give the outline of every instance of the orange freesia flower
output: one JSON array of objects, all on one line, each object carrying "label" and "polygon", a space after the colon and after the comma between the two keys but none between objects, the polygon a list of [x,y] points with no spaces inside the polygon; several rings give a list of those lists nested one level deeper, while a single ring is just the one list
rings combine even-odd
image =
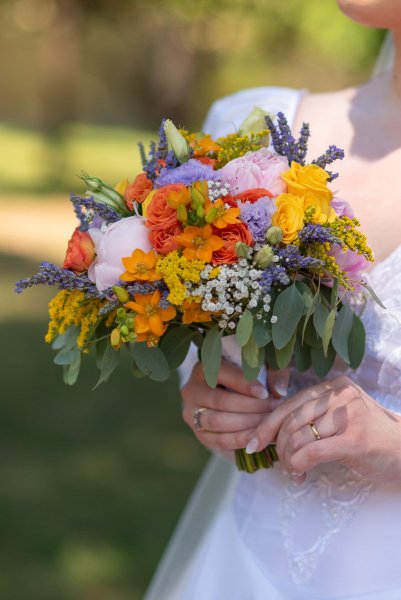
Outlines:
[{"label": "orange freesia flower", "polygon": [[[226,209],[225,204],[222,198],[218,198],[215,202],[208,204],[206,211],[206,218],[209,213],[209,211],[213,211],[216,215],[212,222],[214,226],[219,229],[223,229],[228,225],[236,224],[240,222],[238,218],[240,211],[239,207],[234,207]],[[216,209],[216,213],[213,209]]]},{"label": "orange freesia flower", "polygon": [[152,334],[156,337],[160,337],[164,333],[165,329],[164,323],[173,319],[176,315],[176,310],[172,305],[165,309],[160,307],[161,294],[157,289],[153,294],[138,294],[134,295],[135,301],[127,302],[124,306],[136,313],[134,321],[134,330],[137,335],[144,334]]},{"label": "orange freesia flower", "polygon": [[126,281],[155,281],[161,278],[155,268],[157,256],[153,249],[147,253],[140,249],[136,249],[131,256],[122,258],[123,264],[126,270],[120,277],[121,280]]},{"label": "orange freesia flower", "polygon": [[182,322],[185,324],[190,324],[194,322],[205,322],[213,320],[209,312],[203,311],[199,303],[195,301],[185,300],[182,308],[183,308]]},{"label": "orange freesia flower", "polygon": [[184,232],[175,238],[179,245],[183,248],[183,256],[189,260],[198,259],[206,262],[210,262],[212,258],[213,252],[223,248],[224,243],[219,236],[213,234],[212,228],[209,224],[204,227],[189,226],[185,228]]},{"label": "orange freesia flower", "polygon": [[187,206],[191,201],[191,196],[190,192],[187,187],[182,184],[178,184],[174,186],[177,189],[171,189],[168,193],[166,197],[167,202],[169,206],[177,210],[180,205]]}]

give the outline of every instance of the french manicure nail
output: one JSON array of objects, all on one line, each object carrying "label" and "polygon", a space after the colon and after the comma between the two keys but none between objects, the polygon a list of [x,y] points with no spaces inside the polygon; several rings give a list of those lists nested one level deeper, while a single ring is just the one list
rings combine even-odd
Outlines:
[{"label": "french manicure nail", "polygon": [[255,437],[253,437],[249,442],[246,448],[246,453],[249,454],[253,454],[258,449],[259,443],[258,439]]},{"label": "french manicure nail", "polygon": [[259,399],[263,400],[267,399],[269,395],[267,389],[262,386],[262,385],[256,383],[251,385],[250,390],[253,396]]},{"label": "french manicure nail", "polygon": [[276,392],[279,396],[283,397],[287,396],[288,392],[288,388],[287,384],[283,381],[278,381],[274,383],[274,388]]}]

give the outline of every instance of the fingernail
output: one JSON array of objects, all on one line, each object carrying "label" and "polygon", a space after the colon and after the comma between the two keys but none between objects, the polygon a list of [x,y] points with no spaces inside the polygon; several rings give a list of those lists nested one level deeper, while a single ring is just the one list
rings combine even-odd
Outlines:
[{"label": "fingernail", "polygon": [[278,381],[274,383],[274,388],[276,392],[279,396],[283,397],[287,396],[288,392],[288,387],[285,381]]},{"label": "fingernail", "polygon": [[246,448],[246,453],[248,454],[252,454],[257,451],[259,444],[258,438],[254,437],[253,436],[249,442]]},{"label": "fingernail", "polygon": [[305,473],[297,472],[291,472],[291,476],[294,477],[299,478],[303,476],[304,474]]},{"label": "fingernail", "polygon": [[250,386],[250,390],[253,396],[259,399],[264,400],[268,398],[269,396],[267,389],[262,386],[261,384],[255,383]]}]

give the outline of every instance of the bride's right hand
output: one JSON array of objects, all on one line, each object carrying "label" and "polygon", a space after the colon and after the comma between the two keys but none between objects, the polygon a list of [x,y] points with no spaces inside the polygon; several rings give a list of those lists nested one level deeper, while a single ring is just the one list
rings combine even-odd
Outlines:
[{"label": "bride's right hand", "polygon": [[[197,363],[193,369],[190,378],[181,391],[183,402],[183,418],[196,435],[200,442],[210,449],[224,451],[243,448],[247,445],[250,435],[259,424],[265,415],[277,405],[277,399],[269,395],[265,387],[257,381],[249,382],[245,379],[240,368],[228,361],[223,360],[220,368],[218,380],[218,387],[212,389],[206,384],[201,363]],[[195,418],[198,410],[198,419]]]}]

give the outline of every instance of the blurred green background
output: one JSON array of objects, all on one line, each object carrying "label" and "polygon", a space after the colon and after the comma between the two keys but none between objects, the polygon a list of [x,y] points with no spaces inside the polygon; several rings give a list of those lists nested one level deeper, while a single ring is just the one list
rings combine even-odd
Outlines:
[{"label": "blurred green background", "polygon": [[28,290],[21,298],[13,295],[13,281],[36,271],[39,260],[62,261],[66,243],[75,224],[66,193],[81,190],[75,175],[82,168],[112,183],[135,174],[139,167],[136,142],[150,140],[164,114],[183,126],[199,128],[210,103],[218,97],[248,86],[281,85],[318,90],[336,89],[363,81],[370,73],[384,34],[355,25],[340,13],[334,0],[129,0],[2,0],[0,4],[0,217],[0,288],[1,384],[0,419],[0,598],[7,600],[135,600],[140,599],[207,456],[181,421],[177,378],[162,386],[132,379],[124,364],[107,385],[91,393],[96,376],[90,356],[76,388],[62,386],[60,369],[52,364],[52,352],[43,342],[49,289]]}]

